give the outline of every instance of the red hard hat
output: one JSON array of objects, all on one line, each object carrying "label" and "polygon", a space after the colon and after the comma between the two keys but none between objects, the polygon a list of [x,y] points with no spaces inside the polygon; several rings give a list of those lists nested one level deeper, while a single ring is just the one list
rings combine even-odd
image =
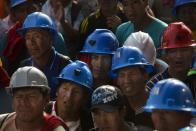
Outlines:
[{"label": "red hard hat", "polygon": [[161,46],[160,49],[164,49],[179,48],[193,46],[195,46],[196,44],[195,40],[194,42],[192,31],[182,22],[177,22],[169,24],[166,30],[164,31],[161,42]]}]

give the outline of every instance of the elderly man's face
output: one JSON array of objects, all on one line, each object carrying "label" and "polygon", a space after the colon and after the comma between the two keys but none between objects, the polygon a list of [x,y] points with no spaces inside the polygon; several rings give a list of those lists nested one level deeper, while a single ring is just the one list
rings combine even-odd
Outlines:
[{"label": "elderly man's face", "polygon": [[28,30],[25,36],[26,44],[26,46],[32,58],[37,59],[41,58],[44,54],[49,52],[51,50],[52,46],[52,39],[50,34],[47,30],[37,29],[32,29]]}]

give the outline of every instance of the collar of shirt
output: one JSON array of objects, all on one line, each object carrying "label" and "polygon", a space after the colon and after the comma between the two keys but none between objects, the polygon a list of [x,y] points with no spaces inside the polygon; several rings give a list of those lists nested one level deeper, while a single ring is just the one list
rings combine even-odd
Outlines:
[{"label": "collar of shirt", "polygon": [[65,122],[67,126],[68,126],[70,131],[75,131],[79,128],[80,124],[80,120],[76,121],[73,121]]},{"label": "collar of shirt", "polygon": [[[55,47],[53,47],[50,53],[49,59],[47,63],[44,67],[44,69],[49,68],[51,70],[52,70],[56,57],[56,52],[54,48]],[[32,62],[32,66],[37,67],[39,67],[33,59],[31,57]]]},{"label": "collar of shirt", "polygon": [[[76,120],[78,121],[71,121],[65,122],[67,126],[68,126],[70,131],[76,131],[80,126],[80,120]],[[57,114],[56,109],[57,111],[56,101],[53,101],[52,104],[52,110],[51,115],[57,116]]]}]

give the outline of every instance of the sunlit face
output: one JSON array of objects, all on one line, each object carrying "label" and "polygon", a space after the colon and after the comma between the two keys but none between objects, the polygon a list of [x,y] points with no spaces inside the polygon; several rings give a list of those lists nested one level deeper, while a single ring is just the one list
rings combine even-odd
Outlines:
[{"label": "sunlit face", "polygon": [[190,114],[188,113],[175,111],[173,110],[153,110],[152,113],[152,118],[155,129],[159,131],[178,131],[178,129],[188,126],[188,125],[190,121]]},{"label": "sunlit face", "polygon": [[43,111],[45,107],[49,100],[49,97],[43,97],[43,95],[39,89],[18,89],[20,90],[15,91],[13,95],[13,107],[15,111],[17,116],[16,116],[18,120],[25,122],[29,122],[34,121],[43,116]]},{"label": "sunlit face", "polygon": [[124,95],[127,97],[133,97],[133,96],[138,94],[140,92],[145,91],[145,86],[147,79],[148,81],[148,76],[146,72],[139,67],[130,67],[132,66],[124,68],[118,70],[118,75],[117,82]]},{"label": "sunlit face", "polygon": [[47,30],[39,29],[31,29],[29,30],[28,30],[25,36],[26,44],[26,46],[32,58],[37,59],[41,58],[44,54],[49,52],[52,48],[52,39],[50,34]]},{"label": "sunlit face", "polygon": [[93,77],[96,79],[102,79],[108,77],[110,76],[108,74],[111,68],[112,61],[112,57],[111,55],[101,54],[92,54],[91,61],[92,69]]},{"label": "sunlit face", "polygon": [[81,110],[81,108],[83,108],[84,101],[88,101],[84,99],[88,98],[85,95],[83,87],[79,86],[80,85],[75,84],[72,82],[62,82],[57,92],[57,105],[59,109],[60,110],[64,112],[67,119],[71,120],[75,119],[75,116],[79,114]]},{"label": "sunlit face", "polygon": [[119,127],[121,127],[118,125],[122,123],[122,118],[123,120],[122,116],[124,115],[120,114],[119,110],[112,112],[106,112],[100,109],[95,109],[92,113],[94,124],[96,128],[99,128],[99,131],[119,131]]}]

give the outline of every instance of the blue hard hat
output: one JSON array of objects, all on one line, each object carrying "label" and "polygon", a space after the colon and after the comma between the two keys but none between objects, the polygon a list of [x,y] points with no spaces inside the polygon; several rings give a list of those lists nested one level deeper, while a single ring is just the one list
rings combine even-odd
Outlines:
[{"label": "blue hard hat", "polygon": [[23,3],[29,1],[27,0],[10,0],[10,2],[11,8],[12,8]]},{"label": "blue hard hat", "polygon": [[146,105],[145,104],[144,110],[147,112],[152,112],[152,110],[157,109],[170,110],[183,111],[195,113],[196,111],[194,102],[191,91],[190,90],[184,83],[178,80],[173,78],[169,78],[169,79],[162,80],[157,83],[152,89],[150,93],[150,95]]},{"label": "blue hard hat", "polygon": [[186,127],[179,130],[180,131],[196,131],[196,127]]},{"label": "blue hard hat", "polygon": [[95,31],[88,36],[86,40],[83,48],[80,52],[83,53],[88,53],[105,54],[114,54],[114,53],[119,46],[119,43],[116,37],[113,33],[113,32],[107,29],[96,29]]},{"label": "blue hard hat", "polygon": [[143,54],[139,48],[133,47],[120,47],[122,48],[118,48],[112,59],[112,71],[113,73],[117,71],[116,70],[127,67],[134,66],[140,66],[144,67],[145,70],[149,73],[153,72],[154,70],[154,69],[153,65],[146,61],[146,60],[143,55]]},{"label": "blue hard hat", "polygon": [[196,3],[196,0],[176,0],[175,3],[173,10],[173,15],[176,16],[176,11],[177,7],[187,4],[192,3]]},{"label": "blue hard hat", "polygon": [[23,24],[23,27],[17,30],[20,34],[25,35],[26,31],[30,29],[45,29],[52,33],[54,36],[57,32],[55,26],[55,25],[50,17],[45,14],[41,12],[35,12],[30,14],[29,14],[25,20]]},{"label": "blue hard hat", "polygon": [[82,62],[83,61],[75,60],[77,61],[73,62],[66,66],[64,68],[61,72],[59,76],[57,78],[58,80],[63,81],[70,81],[85,87],[90,90],[92,91],[93,77],[91,72],[89,68],[86,63]]}]

